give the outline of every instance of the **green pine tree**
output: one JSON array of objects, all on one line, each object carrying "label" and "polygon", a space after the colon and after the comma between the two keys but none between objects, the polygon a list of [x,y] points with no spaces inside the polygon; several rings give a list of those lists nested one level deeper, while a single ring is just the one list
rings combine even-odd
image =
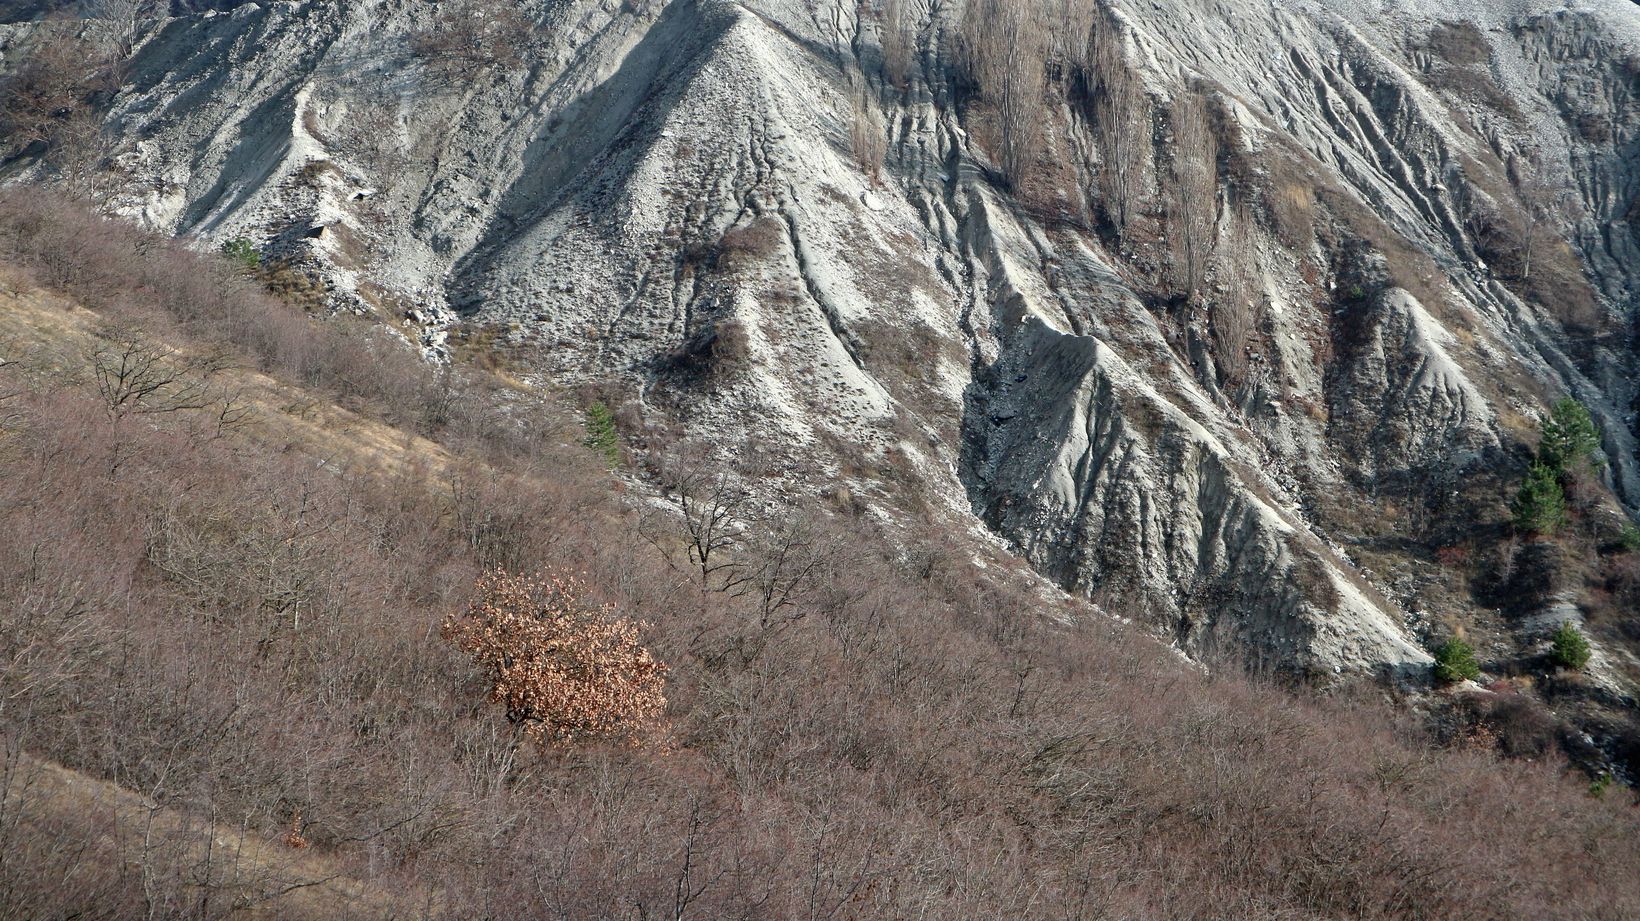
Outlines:
[{"label": "green pine tree", "polygon": [[223,243],[220,248],[223,255],[235,263],[245,272],[253,272],[261,266],[261,254],[251,241],[241,238],[237,238]]},{"label": "green pine tree", "polygon": [[1584,462],[1595,463],[1594,453],[1600,448],[1600,435],[1586,407],[1570,397],[1557,401],[1553,406],[1549,417],[1543,421],[1541,441],[1538,454],[1540,462],[1548,466],[1559,476],[1571,471]]},{"label": "green pine tree", "polygon": [[1552,634],[1551,660],[1557,665],[1574,670],[1581,670],[1586,666],[1591,656],[1591,648],[1589,642],[1577,628],[1570,623],[1562,623]]},{"label": "green pine tree", "polygon": [[1512,504],[1515,527],[1521,531],[1549,535],[1568,522],[1567,506],[1564,492],[1560,484],[1557,470],[1542,462],[1533,462]]},{"label": "green pine tree", "polygon": [[1455,637],[1449,639],[1436,650],[1434,671],[1437,678],[1445,683],[1452,683],[1463,680],[1475,680],[1480,674],[1480,668],[1472,647],[1462,639]]}]

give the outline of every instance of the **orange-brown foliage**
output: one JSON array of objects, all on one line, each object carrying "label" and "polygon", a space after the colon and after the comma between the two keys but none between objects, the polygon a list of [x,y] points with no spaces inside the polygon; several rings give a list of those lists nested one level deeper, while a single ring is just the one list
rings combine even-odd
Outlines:
[{"label": "orange-brown foliage", "polygon": [[450,614],[441,629],[445,638],[472,657],[486,678],[489,700],[504,706],[509,720],[539,744],[562,744],[608,737],[636,738],[657,726],[665,709],[665,668],[639,643],[639,624],[616,615],[613,605],[590,605],[585,584],[549,569],[534,575],[514,575],[498,569],[479,578],[474,598],[464,614]]}]

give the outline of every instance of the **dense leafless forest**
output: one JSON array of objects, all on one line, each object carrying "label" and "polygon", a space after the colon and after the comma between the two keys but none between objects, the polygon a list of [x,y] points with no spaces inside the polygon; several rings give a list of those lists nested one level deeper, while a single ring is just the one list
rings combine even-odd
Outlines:
[{"label": "dense leafless forest", "polygon": [[[1406,715],[1365,697],[1314,698],[1229,672],[1208,677],[1123,626],[1063,628],[1014,563],[949,558],[937,538],[902,553],[848,508],[761,508],[689,465],[690,447],[644,432],[656,469],[628,468],[619,443],[587,446],[590,394],[528,395],[494,372],[429,369],[371,327],[317,322],[270,296],[230,260],[196,255],[46,194],[10,191],[0,203],[2,418],[0,422],[0,663],[5,792],[0,811],[0,901],[13,918],[219,917],[245,910],[281,917],[1232,917],[1627,918],[1640,902],[1632,793],[1596,795],[1550,753],[1531,706],[1502,701],[1438,743]],[[483,675],[438,632],[491,567],[578,575],[594,598],[633,620],[667,672],[665,724],[639,743],[529,744],[486,697]],[[644,474],[683,498],[681,515],[638,501],[624,483]]]}]

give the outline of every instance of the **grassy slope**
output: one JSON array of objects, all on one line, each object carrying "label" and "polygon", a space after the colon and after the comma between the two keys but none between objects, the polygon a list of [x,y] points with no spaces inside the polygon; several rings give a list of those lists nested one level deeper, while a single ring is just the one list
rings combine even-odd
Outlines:
[{"label": "grassy slope", "polygon": [[258,918],[329,919],[342,917],[368,919],[412,916],[424,895],[363,883],[347,875],[325,856],[266,835],[264,830],[211,821],[182,809],[164,807],[132,791],[67,768],[14,752],[0,771],[0,801],[5,807],[4,831],[21,846],[12,857],[33,872],[53,875],[30,891],[9,890],[7,917],[50,917],[88,910],[111,914],[126,910],[132,918],[154,906],[163,915],[183,912],[194,895],[208,917],[213,913],[203,894],[208,893],[218,902],[217,911]]}]

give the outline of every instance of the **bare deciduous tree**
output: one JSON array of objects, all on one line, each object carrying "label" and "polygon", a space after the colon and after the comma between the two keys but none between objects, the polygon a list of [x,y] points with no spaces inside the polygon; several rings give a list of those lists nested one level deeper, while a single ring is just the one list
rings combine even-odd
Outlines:
[{"label": "bare deciduous tree", "polygon": [[204,412],[202,418],[190,420],[188,427],[190,438],[197,441],[222,439],[252,424],[257,416],[256,403],[241,390],[227,386],[213,388],[212,403],[202,408]]},{"label": "bare deciduous tree", "polygon": [[863,84],[854,94],[851,127],[851,145],[853,154],[859,166],[874,185],[880,184],[887,145],[886,129],[882,117],[869,91]]},{"label": "bare deciduous tree", "polygon": [[883,0],[880,16],[881,42],[885,77],[890,84],[902,89],[908,85],[914,65],[916,50],[915,22],[906,10],[905,0]]},{"label": "bare deciduous tree", "polygon": [[1524,226],[1521,236],[1520,278],[1525,281],[1531,278],[1535,258],[1543,253],[1547,248],[1564,241],[1563,228],[1576,220],[1578,209],[1577,192],[1567,184],[1554,181],[1543,168],[1537,167],[1519,184],[1518,192],[1523,212]]},{"label": "bare deciduous tree", "polygon": [[1252,218],[1246,207],[1235,209],[1230,221],[1228,232],[1218,251],[1218,272],[1223,281],[1223,292],[1213,301],[1211,317],[1213,348],[1222,386],[1234,388],[1246,380],[1248,349],[1253,336],[1259,292],[1254,273],[1257,255],[1252,234]]},{"label": "bare deciduous tree", "polygon": [[106,57],[113,61],[123,62],[130,57],[145,25],[158,19],[162,14],[159,0],[83,0],[80,7],[82,14],[94,23],[90,33]]},{"label": "bare deciduous tree", "polygon": [[753,544],[748,588],[756,603],[760,628],[767,629],[786,617],[786,612],[795,608],[805,592],[811,589],[837,550],[811,518],[803,514],[788,514],[773,520],[762,530]]},{"label": "bare deciduous tree", "polygon": [[1106,213],[1118,234],[1127,234],[1137,216],[1142,212],[1152,166],[1150,101],[1141,80],[1127,59],[1123,27],[1107,7],[1099,4],[1089,40],[1089,88],[1093,98],[1094,124],[1101,160],[1100,186]]},{"label": "bare deciduous tree", "polygon": [[677,504],[676,514],[669,510],[653,510],[646,515],[640,530],[647,541],[662,551],[670,566],[684,574],[701,593],[715,592],[738,595],[745,591],[753,575],[745,555],[750,527],[760,518],[755,498],[732,474],[716,466],[696,448],[687,447],[668,460],[658,474],[667,493]]},{"label": "bare deciduous tree", "polygon": [[1055,24],[1050,31],[1050,58],[1062,73],[1074,69],[1087,67],[1090,63],[1091,49],[1091,36],[1097,13],[1097,0],[1048,0],[1047,5],[1051,22]]},{"label": "bare deciduous tree", "polygon": [[1004,0],[980,0],[968,6],[962,24],[965,49],[983,97],[996,107],[1000,149],[996,154],[1005,177],[1017,187],[1024,182],[1035,165],[1043,138],[1042,129],[1048,113],[1045,94],[1046,68],[1050,30],[1045,8],[1038,3],[1015,3]]},{"label": "bare deciduous tree", "polygon": [[1494,269],[1507,273],[1512,270],[1506,263],[1512,253],[1518,254],[1523,248],[1522,235],[1509,218],[1489,199],[1470,203],[1464,220],[1465,228],[1479,256],[1491,263]]},{"label": "bare deciduous tree", "polygon": [[739,590],[749,578],[743,561],[735,553],[743,545],[748,522],[755,515],[755,505],[750,493],[740,486],[725,472],[692,471],[679,478],[673,487],[682,512],[682,523],[687,542],[687,555],[703,589],[730,592]]},{"label": "bare deciduous tree", "polygon": [[89,356],[94,382],[111,419],[119,419],[131,414],[155,414],[204,409],[220,403],[222,396],[206,379],[221,368],[221,359],[214,357],[188,357],[150,340],[139,333],[124,332],[93,345]]},{"label": "bare deciduous tree", "polygon": [[399,97],[391,94],[374,95],[361,93],[349,100],[347,116],[339,127],[339,139],[343,146],[357,157],[359,165],[369,172],[372,183],[379,192],[393,188],[411,162],[408,140],[405,136]]},{"label": "bare deciduous tree", "polygon": [[1167,227],[1172,253],[1175,285],[1188,303],[1200,299],[1217,231],[1218,193],[1218,143],[1210,121],[1206,99],[1199,91],[1185,91],[1175,100],[1170,113],[1173,132],[1171,175],[1167,198]]}]

